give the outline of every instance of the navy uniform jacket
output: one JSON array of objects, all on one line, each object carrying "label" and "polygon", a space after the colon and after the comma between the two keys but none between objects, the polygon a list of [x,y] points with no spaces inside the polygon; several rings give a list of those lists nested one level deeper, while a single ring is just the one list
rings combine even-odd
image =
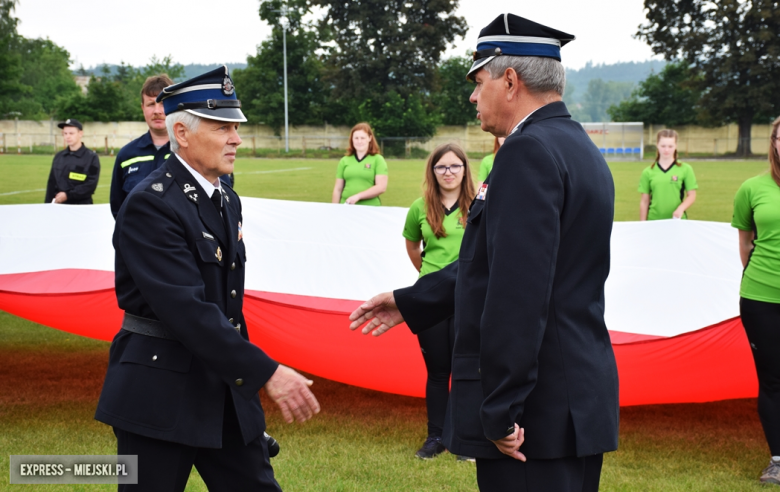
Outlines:
[{"label": "navy uniform jacket", "polygon": [[484,199],[473,200],[457,264],[422,277],[414,286],[394,291],[397,304],[410,329],[416,333],[455,313],[455,329],[450,406],[445,422],[444,442],[450,452],[483,458],[505,458],[491,441],[510,435],[516,422],[525,429],[525,443],[519,448],[530,460],[592,455],[617,449],[618,437],[618,378],[614,356],[604,319],[604,286],[610,266],[610,238],[613,218],[614,186],[607,164],[579,123],[572,121],[562,101],[539,108],[516,132],[509,136],[497,154]]},{"label": "navy uniform jacket", "polygon": [[93,204],[92,196],[96,190],[100,173],[100,161],[96,153],[83,145],[75,153],[68,148],[57,153],[54,158],[47,184],[47,188],[44,203],[51,203],[58,192],[62,191],[67,194],[67,201],[63,204]]},{"label": "navy uniform jacket", "polygon": [[174,154],[162,166],[147,177],[128,197],[118,215],[113,240],[115,251],[115,286],[119,307],[130,314],[161,321],[177,340],[156,338],[120,330],[112,342],[108,368],[95,419],[115,427],[153,438],[199,447],[221,448],[223,413],[226,396],[232,397],[244,440],[247,444],[263,434],[265,423],[258,393],[279,365],[249,341],[242,311],[246,255],[244,241],[240,237],[241,207],[238,195],[223,185],[227,197],[222,206],[230,229],[226,231],[220,214],[198,183]]},{"label": "navy uniform jacket", "polygon": [[150,132],[148,132],[124,146],[117,155],[113,170],[110,192],[110,204],[112,215],[116,218],[122,204],[130,192],[146,177],[153,171],[162,165],[171,155],[169,142],[157,150],[151,138]]}]

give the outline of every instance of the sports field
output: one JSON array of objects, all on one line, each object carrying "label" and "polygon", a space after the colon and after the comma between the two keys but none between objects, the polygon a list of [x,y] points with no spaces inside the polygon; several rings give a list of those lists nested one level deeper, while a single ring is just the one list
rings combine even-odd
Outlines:
[{"label": "sports field", "polygon": [[[476,491],[474,464],[456,462],[448,453],[425,463],[412,456],[425,437],[425,409],[424,400],[375,392],[315,378],[314,391],[322,405],[322,413],[306,424],[286,425],[274,405],[264,398],[270,432],[281,442],[282,452],[273,462],[281,486],[288,491]],[[114,436],[109,428],[92,420],[108,357],[108,344],[47,328],[0,311],[0,490],[115,490],[113,486],[12,486],[8,484],[9,454],[114,454]],[[630,407],[621,409],[620,450],[605,457],[601,491],[738,491],[763,490],[756,480],[769,455],[755,408],[755,400],[735,400],[716,403]],[[236,189],[240,195],[290,200],[329,201],[335,177],[336,160],[238,159],[236,167]],[[742,181],[767,169],[766,162],[691,161],[700,186],[697,201],[688,212],[692,219],[730,222],[733,196]],[[0,155],[0,204],[42,203],[51,157]],[[385,205],[407,206],[420,195],[423,160],[389,160],[389,188],[382,198]],[[610,163],[617,189],[615,220],[635,220],[638,216],[638,178],[645,163]],[[102,157],[103,172],[95,198],[97,203],[106,203],[113,158]],[[206,491],[195,471],[187,491]],[[659,297],[684,293],[660,292]]]}]

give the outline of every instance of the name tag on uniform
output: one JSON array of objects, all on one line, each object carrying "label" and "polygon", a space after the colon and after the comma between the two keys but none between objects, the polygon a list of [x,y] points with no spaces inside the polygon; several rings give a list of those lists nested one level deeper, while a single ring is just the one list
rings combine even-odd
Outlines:
[{"label": "name tag on uniform", "polygon": [[86,174],[82,174],[73,172],[69,172],[69,179],[79,181],[85,181],[87,176]]},{"label": "name tag on uniform", "polygon": [[476,196],[476,200],[482,200],[484,201],[486,197],[486,193],[488,188],[488,184],[484,183],[480,188],[477,195]]}]

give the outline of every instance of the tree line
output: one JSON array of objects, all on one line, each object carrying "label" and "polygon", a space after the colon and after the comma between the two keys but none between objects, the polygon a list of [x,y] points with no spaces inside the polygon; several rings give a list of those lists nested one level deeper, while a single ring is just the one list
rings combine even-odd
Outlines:
[{"label": "tree line", "polygon": [[[258,15],[272,26],[272,33],[247,60],[247,67],[233,72],[249,123],[265,123],[279,132],[284,124],[282,6],[287,6],[286,27],[289,115],[291,125],[350,125],[357,121],[369,121],[380,137],[433,135],[438,124],[461,125],[475,122],[474,106],[467,100],[474,87],[463,78],[472,61],[466,56],[443,59],[444,50],[458,37],[466,36],[466,20],[454,14],[458,0],[286,0],[261,0]],[[768,0],[644,0],[647,23],[640,26],[636,35],[670,63],[635,86],[631,81],[591,79],[582,93],[570,85],[565,97],[574,118],[580,121],[640,121],[671,126],[692,123],[709,126],[737,123],[739,131],[738,155],[750,154],[750,128],[754,122],[769,122],[780,110],[780,29],[780,3]],[[175,79],[183,76],[183,67],[167,57],[139,68],[123,64],[110,73],[107,68],[91,77],[88,94],[82,94],[69,72],[69,53],[50,40],[26,39],[15,32],[18,21],[12,14],[17,0],[0,0],[0,42],[6,48],[0,52],[0,118],[19,113],[25,118],[74,117],[89,121],[141,120],[139,88],[147,74],[166,72]]]}]

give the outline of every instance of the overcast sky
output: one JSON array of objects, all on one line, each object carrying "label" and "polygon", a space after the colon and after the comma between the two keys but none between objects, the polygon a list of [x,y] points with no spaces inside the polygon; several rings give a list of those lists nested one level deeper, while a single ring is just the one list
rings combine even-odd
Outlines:
[{"label": "overcast sky", "polygon": [[[271,30],[257,15],[259,0],[144,0],[122,1],[94,0],[20,0],[15,14],[21,21],[18,32],[26,37],[47,37],[70,52],[75,69],[81,64],[87,67],[99,64],[125,62],[135,66],[145,65],[153,55],[161,57],[171,54],[175,61],[183,64],[245,62],[247,54],[255,54],[257,45],[269,36]],[[642,0],[600,0],[593,2],[578,0],[529,1],[525,0],[461,0],[458,14],[468,19],[469,31],[464,41],[459,39],[446,55],[461,55],[474,48],[480,29],[501,13],[508,11],[574,35],[578,38],[562,49],[564,66],[579,69],[589,61],[596,63],[612,63],[620,61],[643,61],[654,57],[647,45],[632,36],[644,19]]]}]

